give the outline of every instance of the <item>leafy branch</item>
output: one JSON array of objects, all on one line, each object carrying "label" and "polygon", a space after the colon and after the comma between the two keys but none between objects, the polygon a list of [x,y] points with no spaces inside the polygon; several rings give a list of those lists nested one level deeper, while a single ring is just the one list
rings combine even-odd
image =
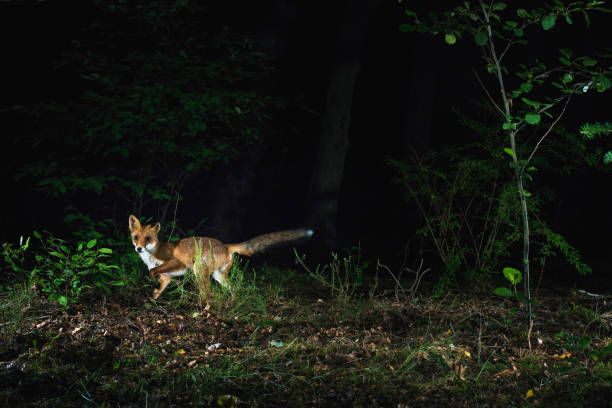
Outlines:
[{"label": "leafy branch", "polygon": [[[587,93],[593,89],[600,93],[610,89],[612,69],[593,57],[583,56],[576,57],[571,49],[563,48],[559,49],[558,63],[552,67],[537,59],[531,66],[523,64],[510,68],[502,64],[515,45],[526,46],[528,42],[525,29],[530,26],[539,26],[545,31],[551,31],[562,17],[570,26],[576,13],[584,17],[586,25],[590,26],[589,14],[593,12],[611,12],[602,1],[575,1],[568,4],[555,0],[550,4],[529,11],[523,8],[509,9],[505,2],[490,2],[486,4],[481,0],[472,0],[441,14],[431,12],[426,19],[420,19],[415,11],[405,10],[412,22],[400,25],[399,30],[406,32],[414,31],[436,35],[444,33],[444,41],[451,46],[464,37],[470,37],[481,49],[487,72],[493,76],[498,95],[497,101],[478,74],[476,76],[480,85],[493,105],[503,118],[501,129],[506,135],[510,146],[502,148],[510,156],[521,210],[523,245],[522,263],[524,279],[524,293],[527,303],[529,322],[531,328],[530,265],[530,233],[527,200],[531,195],[524,187],[531,178],[530,172],[536,169],[528,166],[541,145],[564,115],[572,95]],[[526,145],[527,141],[519,140],[519,134],[528,126],[538,126],[544,117],[551,119],[551,123],[525,158],[519,157],[517,145]],[[552,113],[559,104],[563,104],[561,110],[555,114]],[[512,88],[507,85],[518,82],[518,86]],[[595,134],[592,130],[586,127],[587,134]],[[510,80],[510,73],[514,73],[514,79]]]}]

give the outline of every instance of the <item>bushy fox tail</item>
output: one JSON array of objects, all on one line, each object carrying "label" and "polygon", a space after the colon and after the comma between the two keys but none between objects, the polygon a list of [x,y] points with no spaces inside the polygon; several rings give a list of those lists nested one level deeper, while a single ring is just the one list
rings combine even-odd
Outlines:
[{"label": "bushy fox tail", "polygon": [[228,244],[227,246],[230,253],[236,253],[248,256],[258,253],[277,246],[289,244],[310,237],[315,233],[310,229],[295,229],[270,233],[261,235],[244,242],[235,244]]}]

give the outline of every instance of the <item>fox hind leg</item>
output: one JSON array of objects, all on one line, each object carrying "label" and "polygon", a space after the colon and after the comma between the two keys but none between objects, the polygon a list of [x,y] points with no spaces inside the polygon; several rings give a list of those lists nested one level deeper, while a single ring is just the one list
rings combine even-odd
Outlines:
[{"label": "fox hind leg", "polygon": [[228,270],[231,268],[232,262],[229,262],[217,269],[213,272],[213,277],[220,285],[226,289],[231,290],[231,286],[229,283],[228,274]]}]

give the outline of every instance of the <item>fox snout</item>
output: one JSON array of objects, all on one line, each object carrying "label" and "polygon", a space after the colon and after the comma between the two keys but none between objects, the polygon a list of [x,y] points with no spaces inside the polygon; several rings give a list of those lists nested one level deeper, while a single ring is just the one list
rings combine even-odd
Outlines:
[{"label": "fox snout", "polygon": [[139,246],[136,246],[135,248],[136,252],[140,253],[142,252],[144,248]]}]

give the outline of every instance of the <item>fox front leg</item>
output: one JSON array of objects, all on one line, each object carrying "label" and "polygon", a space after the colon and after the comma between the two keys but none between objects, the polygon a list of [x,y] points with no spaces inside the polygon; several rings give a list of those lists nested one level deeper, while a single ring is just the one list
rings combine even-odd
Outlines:
[{"label": "fox front leg", "polygon": [[165,289],[171,281],[173,277],[182,275],[186,272],[187,268],[183,263],[176,259],[173,259],[151,269],[150,272],[152,278],[160,283],[159,289],[155,289],[153,293],[153,298],[156,300]]}]

